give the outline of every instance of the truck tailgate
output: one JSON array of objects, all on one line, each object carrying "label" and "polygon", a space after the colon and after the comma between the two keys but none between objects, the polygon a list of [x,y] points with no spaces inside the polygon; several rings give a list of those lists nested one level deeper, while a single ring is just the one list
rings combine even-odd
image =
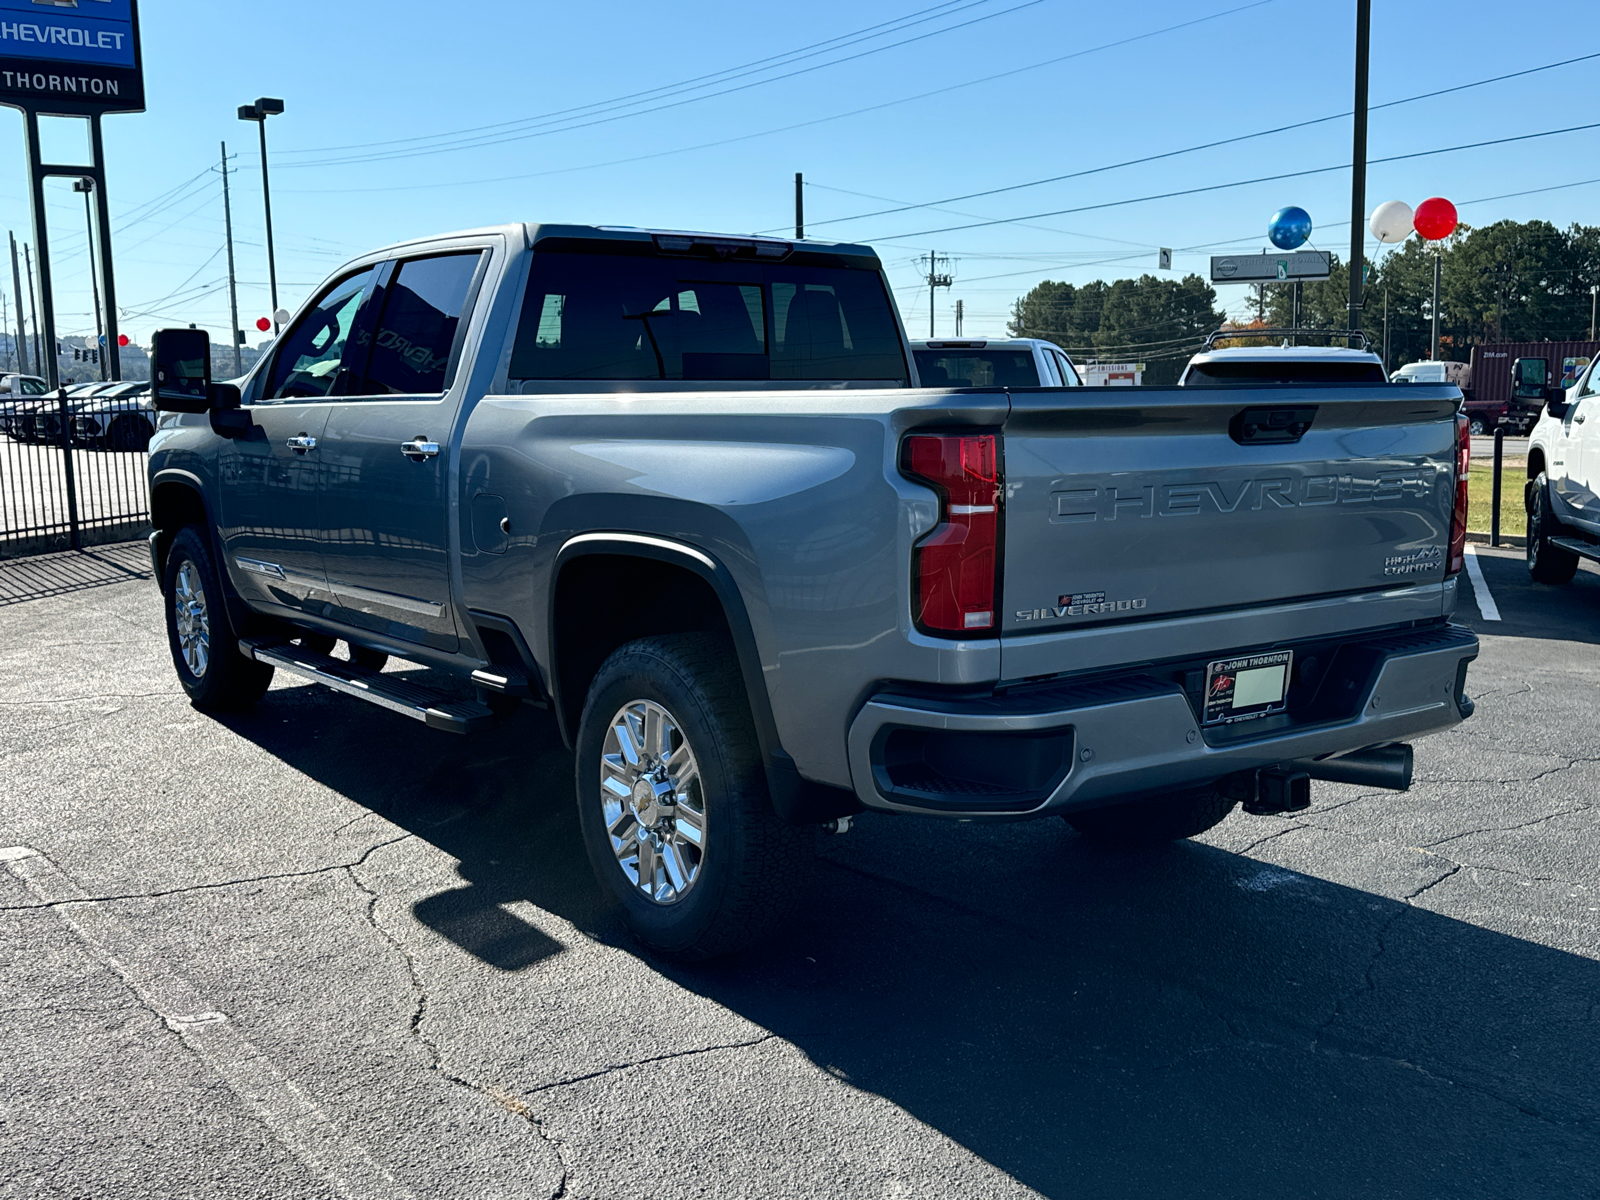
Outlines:
[{"label": "truck tailgate", "polygon": [[[1003,437],[1005,492],[1001,634],[1032,635],[1438,582],[1445,576],[1454,494],[1455,413],[1460,393],[1446,386],[1327,385],[1290,388],[1108,389],[1014,393]],[[1298,439],[1282,430],[1310,420]]]}]

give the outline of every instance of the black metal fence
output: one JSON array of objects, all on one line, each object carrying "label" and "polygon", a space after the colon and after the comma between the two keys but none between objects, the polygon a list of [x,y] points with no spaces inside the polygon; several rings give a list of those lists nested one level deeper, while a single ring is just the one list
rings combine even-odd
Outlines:
[{"label": "black metal fence", "polygon": [[90,384],[40,395],[0,394],[0,559],[128,540],[150,530],[146,456],[158,413],[152,408],[148,383]]}]

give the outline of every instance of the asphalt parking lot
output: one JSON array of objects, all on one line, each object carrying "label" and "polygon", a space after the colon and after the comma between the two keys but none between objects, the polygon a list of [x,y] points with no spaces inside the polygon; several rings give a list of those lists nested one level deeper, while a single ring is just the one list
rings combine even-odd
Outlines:
[{"label": "asphalt parking lot", "polygon": [[1469,683],[1478,713],[1458,730],[1418,743],[1418,784],[1404,796],[1319,784],[1312,810],[1295,819],[1235,815],[1203,839],[1144,853],[1093,852],[1061,821],[977,827],[873,816],[822,844],[813,903],[772,946],[694,969],[657,961],[631,945],[592,885],[575,824],[571,762],[544,715],[528,710],[494,732],[464,740],[284,677],[252,714],[216,721],[189,708],[168,664],[158,593],[131,557],[0,565],[0,884],[0,1197],[896,1197],[995,1196],[1594,1197],[1600,1184],[1600,841],[1593,810],[1600,755],[1600,575],[1587,566],[1565,590],[1529,584],[1518,552],[1476,550],[1501,620],[1485,622],[1470,591],[1459,615],[1484,637]]}]

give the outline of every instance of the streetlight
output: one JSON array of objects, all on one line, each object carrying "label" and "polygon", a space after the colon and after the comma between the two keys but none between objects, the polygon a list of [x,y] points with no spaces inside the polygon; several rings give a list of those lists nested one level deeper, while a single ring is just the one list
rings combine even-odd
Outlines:
[{"label": "streetlight", "polygon": [[267,117],[284,113],[284,102],[280,99],[263,97],[257,99],[254,104],[241,106],[237,110],[239,119],[258,122],[259,128],[267,253],[268,257],[270,296],[274,335],[278,333],[278,314],[279,310],[275,270],[265,127]]},{"label": "streetlight", "polygon": [[105,350],[101,347],[104,340],[97,275],[95,266],[93,221],[90,198],[94,189],[94,178],[85,176],[73,181],[73,191],[84,194],[85,202],[88,257],[96,325],[96,355],[102,380],[106,379],[107,362]]}]

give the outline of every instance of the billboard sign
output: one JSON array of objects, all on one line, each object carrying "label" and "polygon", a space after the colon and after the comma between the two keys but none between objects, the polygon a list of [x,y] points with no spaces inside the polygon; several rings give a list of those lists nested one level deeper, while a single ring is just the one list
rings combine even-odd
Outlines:
[{"label": "billboard sign", "polygon": [[1329,252],[1302,251],[1271,254],[1215,256],[1211,257],[1211,282],[1216,283],[1257,283],[1329,278],[1331,271],[1331,257]]},{"label": "billboard sign", "polygon": [[139,112],[145,108],[136,0],[0,0],[0,104],[51,114],[74,115],[113,112]]}]

